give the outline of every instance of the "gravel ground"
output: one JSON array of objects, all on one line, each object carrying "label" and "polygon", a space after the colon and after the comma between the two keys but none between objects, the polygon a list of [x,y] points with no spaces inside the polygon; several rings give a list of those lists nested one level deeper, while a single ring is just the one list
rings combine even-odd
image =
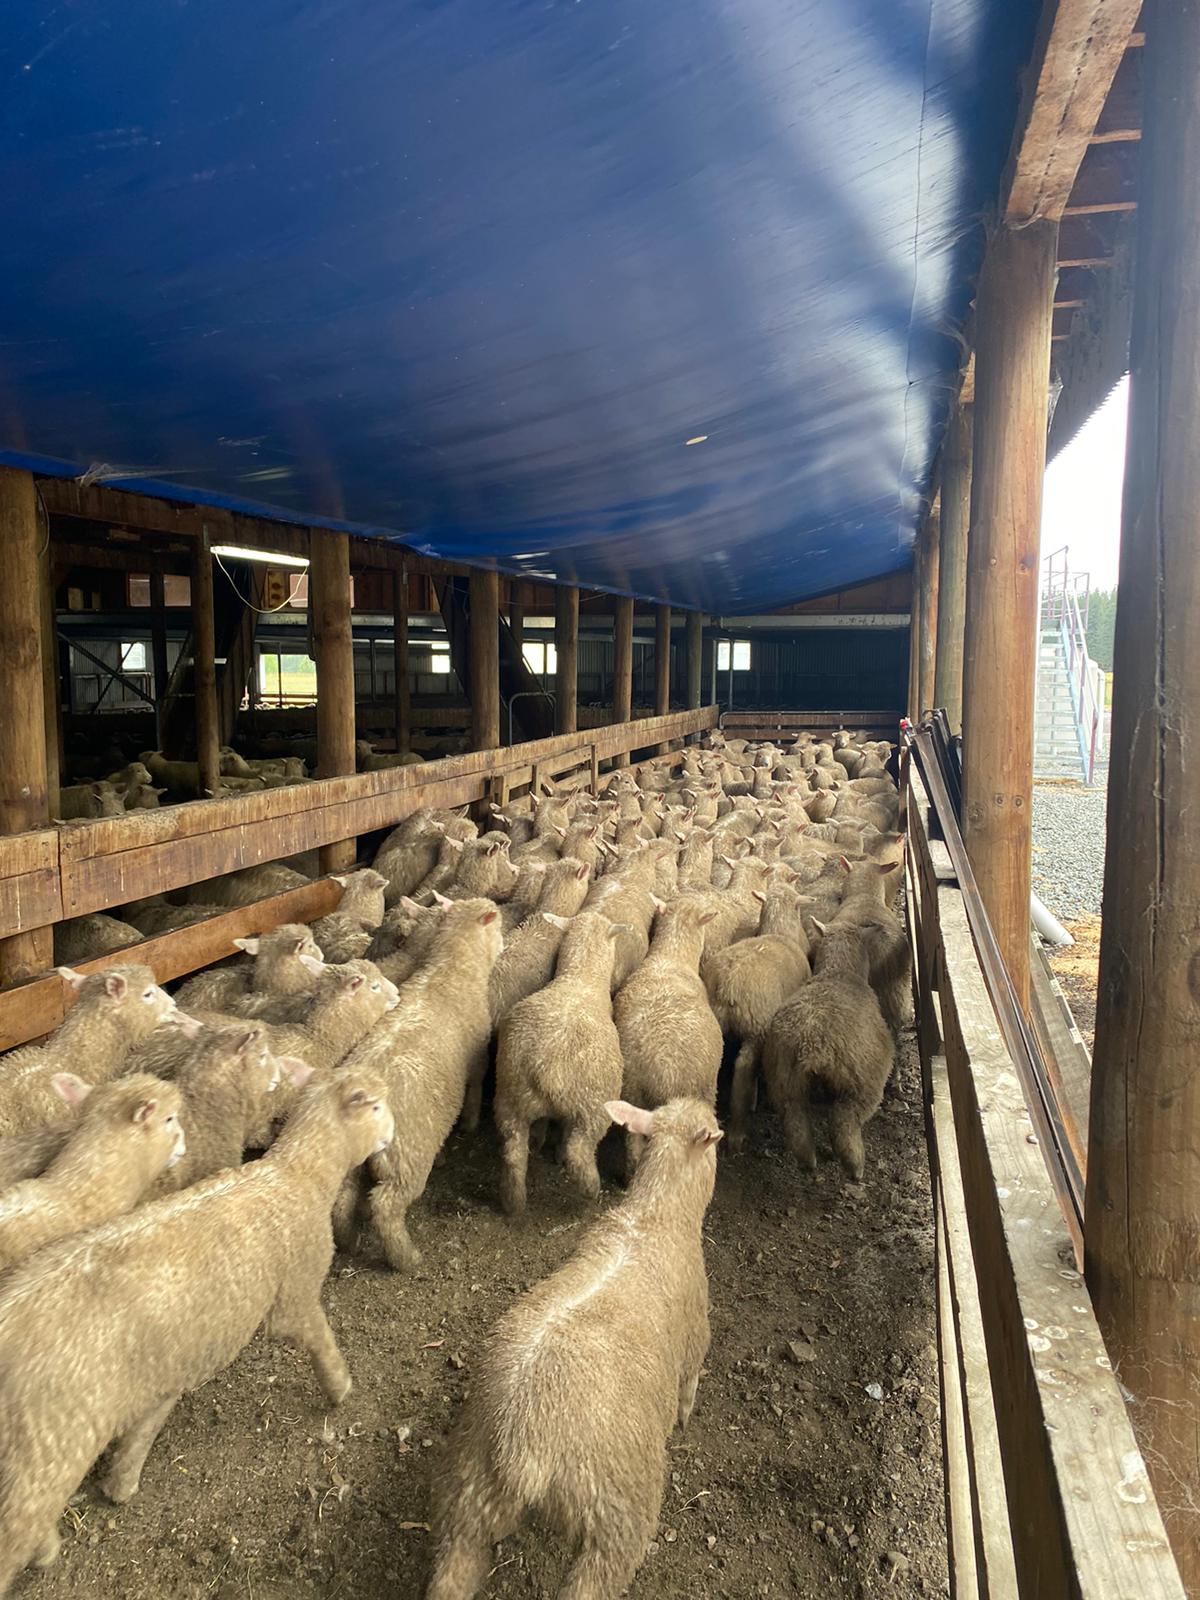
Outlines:
[{"label": "gravel ground", "polygon": [[1099,774],[1101,781],[1089,789],[1080,784],[1043,782],[1035,784],[1033,795],[1033,888],[1052,913],[1063,923],[1100,914],[1105,845],[1106,775]]}]

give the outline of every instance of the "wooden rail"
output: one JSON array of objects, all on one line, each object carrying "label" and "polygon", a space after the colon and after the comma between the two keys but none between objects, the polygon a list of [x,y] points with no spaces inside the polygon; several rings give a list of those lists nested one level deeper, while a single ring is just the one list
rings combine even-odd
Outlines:
[{"label": "wooden rail", "polygon": [[1050,1600],[1183,1600],[1184,1593],[1118,1384],[1112,1372],[1015,1068],[998,1026],[948,850],[931,835],[928,799],[914,764],[905,758],[904,802],[909,840],[908,902],[915,963],[914,984],[938,1227],[939,1323],[950,1547],[956,1596]]},{"label": "wooden rail", "polygon": [[[222,874],[290,856],[389,827],[425,806],[453,807],[494,798],[505,802],[514,792],[582,768],[594,786],[602,762],[701,733],[716,725],[717,708],[706,707],[400,768],[126,814],[0,838],[0,938],[49,926],[59,921],[200,883]],[[341,891],[325,880],[130,946],[123,959],[145,962],[164,983],[234,953],[233,938],[260,932],[287,921],[308,920],[334,909]],[[62,981],[51,973],[0,990],[0,1051],[41,1036],[61,1021],[66,997]],[[82,970],[99,969],[123,958],[119,953],[83,965]]]},{"label": "wooden rail", "polygon": [[771,739],[781,734],[793,734],[799,731],[825,732],[846,729],[896,740],[898,727],[902,712],[881,710],[804,712],[744,709],[723,712],[718,725],[725,735],[753,740]]}]

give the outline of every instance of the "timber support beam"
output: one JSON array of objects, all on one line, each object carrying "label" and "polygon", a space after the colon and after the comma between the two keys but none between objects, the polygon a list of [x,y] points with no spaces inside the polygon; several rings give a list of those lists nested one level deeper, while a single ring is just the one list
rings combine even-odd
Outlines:
[{"label": "timber support beam", "polygon": [[1028,1007],[1029,977],[1033,707],[1038,638],[1041,503],[1046,451],[1050,339],[1057,224],[1037,221],[1025,227],[1000,226],[991,239],[980,278],[976,327],[974,464],[967,573],[963,698],[963,835],[999,947],[1022,1005]]},{"label": "timber support beam", "polygon": [[575,733],[577,726],[578,633],[579,625],[579,591],[576,587],[560,586],[555,590],[555,619],[556,681],[555,734]]},{"label": "timber support beam", "polygon": [[1200,1192],[1200,811],[1196,803],[1196,752],[1200,738],[1200,320],[1200,189],[1200,5],[1153,5],[1145,43],[1145,111],[1133,299],[1130,400],[1114,657],[1114,689],[1103,914],[1088,1153],[1085,1238],[1088,1280],[1114,1370],[1131,1396],[1131,1414],[1188,1594],[1200,1594]]},{"label": "timber support beam", "polygon": [[[331,778],[356,772],[355,692],[348,535],[316,530],[311,539],[310,602],[317,684],[317,752],[319,777]],[[357,841],[350,838],[321,847],[320,864],[322,873],[338,872],[354,864]]]},{"label": "timber support beam", "polygon": [[[33,478],[28,472],[0,468],[0,542],[5,558],[4,582],[0,583],[0,659],[4,665],[4,691],[0,696],[0,835],[22,833],[47,826],[48,816],[46,719],[42,713],[44,689],[42,657],[44,625],[42,590],[43,542]],[[52,929],[39,928],[0,940],[0,984],[12,983],[47,968],[53,961]]]}]

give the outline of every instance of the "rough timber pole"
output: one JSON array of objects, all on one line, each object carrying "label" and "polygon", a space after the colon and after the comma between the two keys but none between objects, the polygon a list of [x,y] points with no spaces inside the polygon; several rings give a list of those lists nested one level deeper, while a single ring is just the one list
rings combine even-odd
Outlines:
[{"label": "rough timber pole", "polygon": [[924,532],[923,585],[921,616],[919,679],[919,698],[922,709],[933,709],[937,704],[935,693],[935,680],[938,639],[937,635],[940,555],[939,513],[936,508],[930,511]]},{"label": "rough timber pole", "polygon": [[[348,535],[316,529],[311,535],[309,601],[312,619],[317,688],[317,740],[318,776],[325,778],[354,773],[356,768],[355,693]],[[318,857],[322,873],[336,872],[354,864],[357,841],[351,839],[322,846]]]},{"label": "rough timber pole", "polygon": [[1146,30],[1144,112],[1131,341],[1131,386],[1114,659],[1114,697],[1098,1006],[1089,1138],[1085,1235],[1089,1284],[1114,1368],[1131,1396],[1131,1414],[1189,1595],[1200,1594],[1200,1080],[1200,811],[1196,797],[1200,720],[1200,191],[1200,4],[1195,0],[1152,4]]},{"label": "rough timber pole", "polygon": [[194,549],[191,578],[193,673],[197,756],[201,791],[214,795],[219,791],[220,768],[219,712],[216,685],[214,604],[213,599],[213,563],[209,533],[205,530]]},{"label": "rough timber pole", "polygon": [[[38,520],[34,482],[30,473],[0,468],[0,547],[4,552],[4,577],[0,585],[0,660],[3,664],[4,688],[0,696],[0,834],[12,834],[43,827],[48,823],[46,729],[43,713],[42,606],[39,572],[43,531]],[[7,984],[48,969],[53,963],[52,931],[48,926],[0,940],[0,983]]]},{"label": "rough timber pole", "polygon": [[907,704],[909,717],[915,722],[920,718],[923,709],[920,703],[921,684],[922,636],[923,551],[924,527],[919,532],[913,546],[912,582],[910,608],[909,655]]},{"label": "rough timber pole", "polygon": [[60,754],[61,713],[56,608],[53,553],[48,540],[48,524],[42,531],[39,567],[39,587],[41,610],[41,659],[43,682],[43,702],[47,780],[47,807],[49,816],[58,816],[60,809],[61,761]]},{"label": "rough timber pole", "polygon": [[956,405],[947,434],[941,477],[940,555],[938,590],[934,703],[946,711],[952,731],[962,731],[962,697],[967,558],[970,512],[973,405]]},{"label": "rough timber pole", "polygon": [[[659,716],[666,715],[670,709],[671,655],[671,606],[658,604],[655,609],[655,714]],[[655,748],[659,755],[667,753],[668,745],[663,742]]]},{"label": "rough timber pole", "polygon": [[984,902],[1021,1003],[1028,1005],[1029,968],[1033,706],[1038,634],[1040,516],[1046,444],[1052,302],[1056,265],[1057,223],[1039,220],[1022,227],[1000,225],[989,242],[977,296],[974,465],[968,557],[963,696],[963,833]]},{"label": "rough timber pole", "polygon": [[574,587],[557,587],[556,592],[555,639],[557,667],[556,677],[555,730],[557,734],[575,733],[577,726],[577,672],[579,605],[579,590]]},{"label": "rough timber pole", "polygon": [[[612,723],[617,724],[628,722],[632,715],[632,650],[634,601],[627,597],[618,597],[615,602],[614,625],[614,655]],[[613,759],[616,766],[628,765],[629,759],[627,751]]]},{"label": "rough timber pole", "polygon": [[508,620],[514,648],[515,655],[519,659],[523,656],[525,615],[524,586],[522,582],[514,579],[511,583],[511,595]]},{"label": "rough timber pole", "polygon": [[407,570],[403,565],[392,573],[394,641],[394,727],[397,751],[408,752],[411,746],[411,700],[409,670],[409,618]]},{"label": "rough timber pole", "polygon": [[702,667],[704,667],[704,613],[700,611],[688,611],[688,710],[698,710],[701,705],[702,681]]},{"label": "rough timber pole", "polygon": [[470,690],[472,746],[477,750],[493,750],[500,746],[499,599],[499,575],[493,571],[472,570],[469,577],[469,686]]}]

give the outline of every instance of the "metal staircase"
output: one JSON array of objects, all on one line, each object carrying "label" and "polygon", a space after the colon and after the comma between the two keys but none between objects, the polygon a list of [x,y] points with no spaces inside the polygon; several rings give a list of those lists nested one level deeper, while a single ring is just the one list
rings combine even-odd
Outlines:
[{"label": "metal staircase", "polygon": [[1066,545],[1045,558],[1035,702],[1034,769],[1035,777],[1071,777],[1092,784],[1102,735],[1103,673],[1088,657],[1086,638],[1089,589],[1088,574],[1069,572]]}]

